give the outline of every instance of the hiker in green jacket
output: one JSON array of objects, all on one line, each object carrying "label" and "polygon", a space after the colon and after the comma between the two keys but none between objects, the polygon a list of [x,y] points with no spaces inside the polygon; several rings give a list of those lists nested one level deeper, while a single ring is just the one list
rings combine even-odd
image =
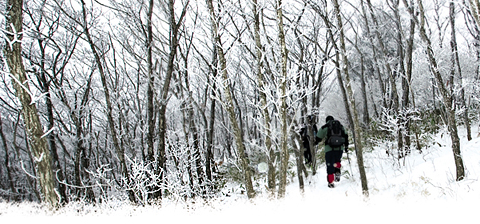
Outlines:
[{"label": "hiker in green jacket", "polygon": [[347,152],[348,148],[348,135],[343,126],[338,120],[336,120],[331,116],[326,116],[326,124],[321,127],[317,133],[315,143],[317,144],[325,138],[325,145],[324,150],[327,169],[327,175],[328,187],[332,188],[335,186],[333,181],[337,182],[340,181],[340,176],[341,160],[343,151]]}]

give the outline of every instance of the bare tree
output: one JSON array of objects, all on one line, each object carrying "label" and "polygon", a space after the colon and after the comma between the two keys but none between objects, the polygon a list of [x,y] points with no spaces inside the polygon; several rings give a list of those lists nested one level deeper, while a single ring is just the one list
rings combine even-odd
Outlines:
[{"label": "bare tree", "polygon": [[346,85],[346,89],[348,94],[348,98],[351,110],[353,114],[353,121],[355,146],[357,157],[357,161],[359,169],[362,186],[362,191],[364,195],[368,197],[369,193],[368,186],[363,159],[363,154],[362,133],[358,117],[358,112],[356,108],[355,99],[354,97],[349,74],[348,69],[348,59],[346,53],[345,39],[344,35],[342,19],[341,14],[340,7],[337,0],[333,0],[334,9],[337,22],[337,27],[339,30],[340,52],[342,64],[342,70],[345,76]]},{"label": "bare tree", "polygon": [[[194,35],[193,32],[190,36],[184,35],[185,39],[185,48],[179,48],[181,57],[183,61],[182,69],[179,69],[183,80],[184,86],[179,90],[180,94],[180,99],[182,99],[181,107],[184,120],[184,131],[187,144],[192,145],[188,147],[194,151],[189,153],[193,156],[195,167],[195,176],[197,180],[195,185],[191,179],[192,190],[192,195],[194,196],[201,193],[195,190],[200,188],[202,196],[205,196],[207,189],[204,183],[205,182],[201,151],[201,141],[199,127],[200,125],[196,123],[195,112],[202,113],[202,108],[195,100],[192,88],[194,85],[190,80],[190,76],[188,68],[189,63],[188,60],[191,49],[192,49],[193,42],[192,40]],[[191,142],[189,138],[190,134],[192,138]],[[205,165],[209,159],[207,156]],[[193,178],[193,172],[191,172],[191,177]],[[208,170],[211,167],[204,167]],[[211,177],[207,180],[211,180]]]},{"label": "bare tree", "polygon": [[[478,19],[478,13],[480,8],[480,4],[473,4],[473,0],[469,0],[469,6],[467,7],[460,7],[465,10],[464,13],[466,20],[466,24],[469,31],[472,36],[475,40],[473,44],[477,65],[475,71],[475,78],[478,82],[480,79],[480,63],[478,63],[480,60],[480,19]],[[473,95],[478,95],[478,87],[474,87]],[[465,6],[467,5],[466,0],[463,0],[462,3]],[[479,128],[477,136],[480,136],[480,130]],[[470,99],[468,106],[471,106]],[[475,1],[478,2],[480,1]]]},{"label": "bare tree", "polygon": [[278,29],[278,33],[280,48],[281,53],[279,62],[280,64],[280,75],[281,79],[280,84],[280,96],[281,104],[279,109],[282,128],[281,133],[281,140],[280,144],[281,152],[281,159],[279,184],[278,195],[279,198],[283,198],[285,196],[286,186],[286,177],[287,173],[289,156],[288,145],[289,124],[287,116],[287,82],[288,78],[287,73],[287,68],[288,52],[286,47],[284,26],[283,19],[282,0],[276,0],[275,4],[277,17],[276,17]]},{"label": "bare tree", "polygon": [[[108,75],[103,62],[101,49],[96,45],[96,41],[91,33],[91,27],[89,21],[88,15],[88,10],[85,1],[81,0],[80,2],[82,6],[80,14],[80,18],[76,18],[73,16],[68,14],[66,10],[62,8],[63,6],[58,3],[59,8],[61,8],[66,15],[81,27],[83,36],[84,35],[89,46],[99,73],[103,88],[105,98],[106,108],[106,114],[108,122],[108,125],[114,148],[120,163],[120,171],[127,185],[129,181],[129,173],[128,168],[126,163],[125,154],[124,148],[121,147],[116,124],[113,115],[114,110],[114,106],[112,103],[110,91],[108,82],[107,77]],[[128,195],[129,199],[133,202],[136,200],[134,194],[131,190],[127,190]]]},{"label": "bare tree", "polygon": [[[146,31],[145,46],[147,50],[147,88],[147,103],[146,107],[147,113],[147,129],[148,129],[146,138],[147,146],[147,153],[146,162],[153,166],[155,162],[154,144],[155,128],[155,119],[154,96],[155,80],[153,58],[153,50],[154,46],[153,37],[153,21],[152,17],[153,13],[154,2],[153,0],[149,0],[148,5]],[[161,190],[157,189],[151,189],[155,192]],[[151,168],[156,169],[156,166]]]},{"label": "bare tree", "polygon": [[372,58],[374,63],[373,68],[374,66],[374,71],[377,75],[377,80],[379,83],[380,93],[382,97],[382,106],[383,108],[387,108],[386,96],[386,92],[385,88],[384,79],[381,74],[380,68],[380,64],[379,60],[377,56],[377,49],[374,44],[374,34],[372,34],[370,27],[370,21],[369,21],[367,12],[365,7],[364,0],[361,0],[360,3],[363,16],[364,25],[367,35],[370,46],[370,48],[373,54],[373,58]]},{"label": "bare tree", "polygon": [[60,200],[56,193],[55,184],[55,179],[53,174],[51,153],[50,153],[37,110],[35,96],[33,96],[27,81],[27,78],[22,56],[23,22],[23,0],[8,0],[6,3],[7,12],[6,21],[6,39],[7,43],[5,46],[4,52],[9,70],[10,71],[13,85],[16,91],[16,95],[22,105],[22,113],[29,139],[31,152],[35,162],[42,196],[42,201],[44,201],[52,208],[57,207]]},{"label": "bare tree", "polygon": [[234,103],[230,86],[225,56],[220,36],[218,33],[218,29],[217,16],[214,9],[213,5],[212,0],[206,0],[210,16],[212,31],[213,38],[215,41],[217,51],[219,59],[221,74],[224,81],[224,91],[226,99],[225,100],[224,105],[227,111],[231,125],[232,126],[240,162],[243,173],[248,197],[252,199],[255,195],[255,192],[253,188],[251,173],[249,166],[249,161],[245,153],[245,148],[242,131],[237,120],[235,112]]},{"label": "bare tree", "polygon": [[276,174],[274,165],[275,155],[274,151],[272,147],[271,132],[270,124],[271,120],[269,110],[267,105],[266,86],[264,85],[263,62],[265,60],[263,50],[263,48],[260,36],[260,18],[261,14],[257,7],[257,0],[253,0],[252,4],[254,20],[254,35],[256,50],[257,70],[257,76],[261,105],[261,109],[264,121],[265,139],[265,144],[268,160],[267,159],[268,167],[268,188],[271,193],[273,193],[275,189],[275,174]]},{"label": "bare tree", "polygon": [[[47,5],[45,0],[37,2],[30,2],[26,5],[25,14],[29,20],[28,24],[32,25],[30,29],[33,33],[30,37],[35,40],[25,50],[26,63],[30,65],[37,78],[38,87],[45,96],[45,109],[48,130],[55,130],[48,133],[47,137],[49,146],[51,152],[58,184],[58,188],[62,203],[68,202],[67,191],[67,186],[65,183],[65,170],[62,168],[59,156],[60,150],[56,139],[58,138],[58,124],[57,120],[62,118],[55,116],[55,90],[60,89],[58,92],[65,93],[65,89],[61,88],[61,74],[74,52],[79,37],[68,33],[65,37],[70,39],[67,44],[60,43],[57,34],[59,28],[62,24],[63,17],[60,12],[51,9],[49,5]],[[67,100],[63,96],[61,100]],[[50,53],[53,57],[48,57]],[[74,115],[75,111],[70,114]],[[83,111],[82,109],[77,111]]]},{"label": "bare tree", "polygon": [[[456,17],[455,8],[455,4],[452,0],[449,5],[449,16],[451,31],[451,38],[450,43],[452,55],[451,58],[452,67],[451,68],[451,79],[452,79],[456,76],[458,81],[458,85],[460,89],[459,91],[459,95],[456,96],[456,101],[457,101],[462,112],[463,118],[467,132],[467,138],[469,141],[472,140],[470,121],[468,117],[468,112],[469,110],[466,103],[465,98],[465,92],[463,84],[463,79],[458,50],[456,38],[455,15]],[[453,83],[452,81],[452,86],[454,86]]]},{"label": "bare tree", "polygon": [[[167,122],[166,113],[168,98],[172,76],[174,71],[174,65],[177,54],[179,37],[179,30],[186,14],[189,5],[189,1],[183,2],[182,9],[178,19],[175,12],[175,0],[169,0],[167,3],[167,8],[169,30],[169,43],[168,41],[169,48],[167,66],[167,70],[165,76],[163,85],[161,89],[160,96],[160,102],[158,116],[158,132],[159,138],[158,142],[157,165],[156,171],[160,173],[160,171],[164,169],[165,158],[166,138]],[[161,198],[161,192],[157,192],[156,198]]]},{"label": "bare tree", "polygon": [[[412,10],[409,10],[410,14],[415,20],[419,25],[420,35],[423,41],[426,45],[426,50],[431,68],[433,74],[442,97],[442,101],[445,106],[445,109],[447,113],[447,125],[450,132],[452,143],[452,147],[456,169],[456,180],[459,181],[464,179],[465,173],[462,156],[461,155],[460,142],[458,134],[457,125],[455,117],[455,107],[452,106],[452,93],[448,91],[444,83],[444,81],[438,67],[437,62],[432,47],[431,41],[426,32],[425,27],[425,14],[423,6],[422,0],[417,0],[417,3],[419,11],[419,19],[416,18]],[[408,7],[408,3],[404,0],[404,4]]]},{"label": "bare tree", "polygon": [[[415,34],[415,29],[416,25],[415,21],[411,18],[409,22],[410,25],[409,30],[409,35],[406,41],[405,60],[405,75],[402,79],[402,88],[403,92],[402,99],[402,107],[405,111],[409,106],[407,105],[411,104],[415,109],[415,103],[414,94],[411,90],[412,86],[411,84],[412,80],[413,64],[413,53]],[[407,122],[405,126],[406,130],[405,131],[405,143],[408,147],[412,141],[410,136],[411,132],[411,127],[412,121],[407,117]],[[418,130],[417,132],[415,128],[416,143],[417,149],[421,151],[421,147],[419,143]]]}]

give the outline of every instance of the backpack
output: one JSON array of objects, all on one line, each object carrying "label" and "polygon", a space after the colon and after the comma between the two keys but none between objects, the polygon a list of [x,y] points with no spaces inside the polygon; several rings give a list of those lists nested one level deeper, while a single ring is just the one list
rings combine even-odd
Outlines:
[{"label": "backpack", "polygon": [[329,122],[327,136],[328,137],[326,143],[332,147],[339,147],[344,144],[345,144],[345,139],[342,134],[342,127],[341,123],[337,120],[333,120]]}]

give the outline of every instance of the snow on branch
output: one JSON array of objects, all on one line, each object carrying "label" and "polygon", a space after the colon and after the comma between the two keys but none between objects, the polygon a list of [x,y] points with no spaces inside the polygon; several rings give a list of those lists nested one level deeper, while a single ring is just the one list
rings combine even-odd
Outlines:
[{"label": "snow on branch", "polygon": [[20,164],[23,171],[30,177],[34,179],[38,179],[37,178],[36,176],[31,174],[27,171],[26,171],[23,161],[20,161]]},{"label": "snow on branch", "polygon": [[[12,32],[10,32],[4,29],[0,29],[2,31],[3,37],[10,47],[11,48],[13,48],[13,45],[18,42],[19,43],[21,44],[22,43],[21,38],[23,36],[23,32],[17,32],[13,24],[14,23],[11,23],[9,24],[12,30]],[[10,42],[10,38],[6,37],[8,36],[13,36],[13,38]]]},{"label": "snow on branch", "polygon": [[[43,93],[38,94],[40,95],[31,92],[27,84],[25,83],[28,83],[29,79],[25,80],[26,81],[22,83],[21,81],[17,79],[17,77],[10,72],[8,66],[6,66],[7,72],[7,73],[11,78],[14,82],[15,82],[30,96],[31,100],[30,105],[36,104],[37,102],[45,96],[47,95],[47,92]],[[6,59],[4,56],[4,64],[7,64]]]}]

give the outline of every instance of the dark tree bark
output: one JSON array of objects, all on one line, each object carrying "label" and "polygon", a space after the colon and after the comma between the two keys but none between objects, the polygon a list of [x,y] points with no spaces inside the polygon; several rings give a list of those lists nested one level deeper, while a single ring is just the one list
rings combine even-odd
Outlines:
[{"label": "dark tree bark", "polygon": [[364,127],[368,130],[370,126],[370,115],[368,107],[368,103],[367,90],[365,79],[365,68],[364,57],[363,53],[359,53],[361,54],[360,62],[361,70],[360,74],[361,84],[361,89],[363,101],[363,113],[362,117],[363,119],[363,123]]},{"label": "dark tree bark", "polygon": [[2,145],[5,151],[5,159],[3,164],[6,168],[7,181],[8,183],[7,184],[10,189],[12,195],[9,200],[18,201],[17,190],[16,192],[14,180],[12,178],[12,174],[13,172],[11,168],[10,159],[10,155],[7,143],[7,140],[3,131],[3,128],[2,115],[0,115],[0,137],[2,141]]},{"label": "dark tree bark", "polygon": [[[450,13],[449,17],[450,21],[451,31],[451,38],[450,43],[452,54],[451,62],[452,64],[451,72],[452,78],[455,77],[455,69],[456,67],[457,74],[458,84],[460,88],[458,97],[456,95],[456,101],[458,102],[463,118],[464,122],[467,132],[467,137],[468,141],[472,140],[470,120],[468,117],[469,110],[465,100],[465,93],[463,85],[463,78],[458,51],[457,43],[456,38],[455,15],[455,5],[453,1],[449,5]],[[453,81],[452,84],[453,87]]]},{"label": "dark tree bark", "polygon": [[7,65],[12,76],[12,83],[15,89],[15,93],[22,106],[22,114],[29,139],[30,147],[36,168],[39,182],[40,191],[42,195],[42,201],[46,202],[52,209],[58,206],[60,199],[56,193],[55,182],[55,177],[53,174],[51,153],[49,150],[47,141],[45,138],[42,125],[38,113],[35,102],[32,102],[32,98],[22,57],[22,47],[21,43],[23,36],[23,0],[7,0],[6,5],[7,13],[6,18],[6,29],[7,33],[6,38],[7,42],[4,49]]},{"label": "dark tree bark", "polygon": [[[153,47],[153,32],[152,17],[153,13],[154,1],[153,0],[149,0],[148,6],[147,19],[147,24],[146,39],[145,46],[147,50],[147,76],[148,80],[147,91],[147,107],[147,134],[146,138],[147,148],[147,156],[146,160],[151,166],[153,168],[155,160],[154,146],[155,128],[155,121],[154,92],[155,75],[153,73],[154,68],[153,61],[152,51]],[[152,189],[154,192],[160,189]]]},{"label": "dark tree bark", "polygon": [[[402,79],[402,87],[403,91],[402,100],[402,107],[405,111],[410,103],[414,106],[412,107],[415,108],[415,102],[413,92],[410,91],[411,85],[413,66],[413,50],[415,34],[415,30],[416,24],[414,20],[410,18],[410,23],[409,36],[406,41],[405,62],[405,75]],[[405,126],[405,134],[406,132],[405,140],[405,144],[409,146],[411,143],[411,136],[410,138],[411,130],[411,126],[412,122],[408,117]],[[416,141],[417,150],[421,151],[421,147],[419,142],[418,133],[419,132],[415,131]],[[410,97],[411,93],[412,95],[411,100]]]},{"label": "dark tree bark", "polygon": [[[157,175],[162,175],[161,179],[163,180],[163,172],[161,172],[165,170],[165,165],[166,157],[165,159],[166,139],[167,123],[166,112],[170,87],[170,85],[174,70],[174,66],[178,48],[179,32],[179,28],[180,28],[186,13],[188,7],[189,1],[186,2],[184,6],[178,21],[177,20],[175,12],[174,0],[170,0],[166,3],[168,4],[168,9],[169,19],[168,17],[170,31],[169,40],[169,51],[167,65],[167,70],[165,76],[164,82],[160,94],[160,99],[158,123],[158,139],[157,165],[156,169]],[[161,191],[157,191],[154,195],[154,198],[161,198],[162,196]]]},{"label": "dark tree bark", "polygon": [[[153,47],[154,49],[153,34],[152,16],[153,14],[154,0],[149,0],[148,3],[147,20],[146,39],[145,46],[147,50],[147,81],[148,85],[147,88],[147,103],[146,107],[147,111],[147,118],[146,122],[147,126],[147,133],[146,137],[147,149],[146,161],[150,169],[152,169],[156,175],[162,175],[158,168],[156,164],[161,162],[155,160],[154,139],[156,134],[155,130],[156,126],[155,117],[155,104],[154,106],[155,96],[154,92],[155,86],[155,80],[153,56]],[[162,197],[161,192],[160,183],[156,183],[158,184],[153,184],[148,194],[148,199],[158,199]],[[159,115],[160,119],[163,116]],[[161,181],[161,177],[159,180]]]},{"label": "dark tree bark", "polygon": [[[212,181],[212,171],[214,171],[215,163],[212,168],[212,161],[214,164],[213,143],[214,138],[216,107],[216,95],[217,89],[215,79],[218,74],[217,65],[218,67],[218,59],[216,51],[216,47],[214,47],[213,51],[212,62],[212,66],[210,67],[212,74],[212,78],[208,77],[209,82],[211,87],[211,95],[212,93],[210,108],[210,113],[207,132],[207,136],[206,159],[206,174],[208,180]],[[207,87],[207,92],[209,88],[210,90],[210,87]],[[213,46],[216,46],[215,42]]]}]

